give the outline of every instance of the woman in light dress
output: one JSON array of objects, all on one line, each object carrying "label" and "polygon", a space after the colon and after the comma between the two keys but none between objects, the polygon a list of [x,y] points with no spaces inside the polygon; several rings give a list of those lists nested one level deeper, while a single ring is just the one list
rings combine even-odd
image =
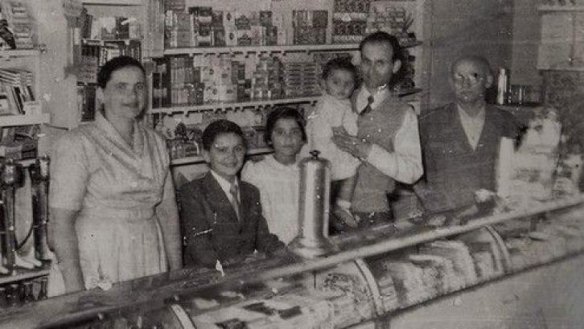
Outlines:
[{"label": "woman in light dress", "polygon": [[96,114],[95,121],[72,130],[60,138],[54,146],[51,163],[49,240],[56,257],[54,270],[49,277],[49,294],[54,295],[92,288],[154,274],[182,267],[180,235],[175,193],[169,168],[169,158],[163,138],[138,120],[146,106],[147,90],[144,69],[140,62],[130,57],[123,56],[112,59],[103,66],[99,72],[97,96],[103,106]]}]

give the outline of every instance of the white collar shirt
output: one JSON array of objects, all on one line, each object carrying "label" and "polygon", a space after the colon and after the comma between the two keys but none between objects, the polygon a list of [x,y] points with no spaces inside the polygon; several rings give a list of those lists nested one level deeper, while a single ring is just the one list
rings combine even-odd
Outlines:
[{"label": "white collar shirt", "polygon": [[473,117],[469,115],[459,106],[457,108],[461,123],[467,137],[467,139],[473,150],[476,150],[484,126],[485,120],[485,108],[483,107],[477,115]]},{"label": "white collar shirt", "polygon": [[[232,184],[232,183],[227,180],[213,171],[214,170],[210,170],[210,172],[219,184],[221,188],[224,192],[232,205],[234,203],[233,197],[230,191]],[[237,188],[237,198],[238,198],[237,202],[240,203],[240,198],[241,200],[240,193],[238,180],[236,177],[233,183]]]},{"label": "white collar shirt", "polygon": [[373,95],[374,100],[372,104],[371,103],[371,108],[374,109],[380,104],[390,95],[388,86],[384,86],[380,88],[374,93],[370,93],[366,87],[362,86],[358,92],[355,104],[357,113],[361,113],[364,110],[368,103],[368,97]]}]

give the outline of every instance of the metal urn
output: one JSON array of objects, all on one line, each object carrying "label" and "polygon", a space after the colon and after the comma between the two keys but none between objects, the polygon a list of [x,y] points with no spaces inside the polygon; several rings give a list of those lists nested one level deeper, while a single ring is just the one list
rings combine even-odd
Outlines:
[{"label": "metal urn", "polygon": [[295,254],[308,259],[319,257],[339,250],[328,238],[329,224],[330,175],[330,161],[318,157],[319,151],[314,150],[309,153],[313,156],[303,159],[300,163],[299,213],[299,233],[288,246]]}]

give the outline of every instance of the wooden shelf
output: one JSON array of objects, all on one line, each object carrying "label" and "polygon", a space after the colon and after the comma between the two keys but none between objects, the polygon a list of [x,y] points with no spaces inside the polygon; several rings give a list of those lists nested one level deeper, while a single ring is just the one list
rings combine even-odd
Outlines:
[{"label": "wooden shelf", "polygon": [[135,38],[121,39],[109,39],[111,40],[105,39],[84,39],[86,38],[82,39],[82,43],[85,45],[94,46],[104,46],[106,42],[107,43],[119,43],[123,42],[124,44],[129,45],[131,41],[135,41],[142,42],[142,40],[140,39]]},{"label": "wooden shelf", "polygon": [[580,12],[584,11],[584,6],[580,5],[566,5],[562,6],[558,5],[543,5],[538,7],[538,11],[543,12]]},{"label": "wooden shelf", "polygon": [[41,53],[39,49],[15,49],[13,50],[0,50],[0,59],[3,58],[8,58],[27,57],[32,57],[37,56]]},{"label": "wooden shelf", "polygon": [[11,275],[4,275],[0,276],[0,285],[8,284],[10,283],[34,278],[48,275],[50,271],[49,265],[45,265],[41,268],[29,270],[27,269],[21,269],[19,268],[15,270],[15,274]]},{"label": "wooden shelf", "polygon": [[164,114],[183,113],[216,110],[236,109],[249,108],[264,107],[283,104],[315,103],[320,96],[305,96],[307,97],[293,98],[288,98],[264,100],[242,102],[224,103],[213,103],[198,105],[181,106],[164,108],[155,108],[150,111],[151,114]]},{"label": "wooden shelf", "polygon": [[143,0],[81,0],[82,4],[85,5],[106,5],[125,6],[139,6],[143,5]]},{"label": "wooden shelf", "polygon": [[[169,48],[164,50],[164,55],[193,55],[216,54],[236,54],[241,53],[245,54],[250,53],[274,53],[297,52],[311,52],[334,51],[357,51],[359,47],[359,43],[350,43],[348,44],[331,44],[309,45],[287,45],[265,46],[244,46],[222,47],[200,47],[178,48]],[[404,48],[409,48],[418,46],[423,44],[422,41],[416,41],[408,44],[400,45]]]},{"label": "wooden shelf", "polygon": [[[186,165],[202,163],[204,162],[204,160],[202,156],[194,156],[192,157],[188,157],[176,159],[171,160],[171,165],[174,166]],[[246,154],[246,156],[251,156],[271,153],[273,152],[273,148],[258,148],[254,149],[250,149]]]},{"label": "wooden shelf", "polygon": [[[264,100],[228,103],[212,103],[200,105],[192,105],[163,108],[155,108],[151,109],[150,114],[166,114],[171,115],[175,113],[183,113],[219,110],[230,110],[246,108],[268,107],[277,105],[288,104],[316,103],[320,97],[318,94],[313,96],[309,96],[297,98],[288,98]],[[422,92],[424,89],[416,88],[406,90],[399,91],[398,97],[403,97],[408,96]]]},{"label": "wooden shelf", "polygon": [[17,126],[30,125],[41,124],[50,122],[50,113],[44,113],[40,115],[8,115],[0,116],[0,127],[9,126]]},{"label": "wooden shelf", "polygon": [[333,44],[311,45],[287,45],[265,46],[245,46],[223,47],[202,47],[180,48],[172,48],[164,50],[164,55],[186,55],[216,54],[257,53],[274,53],[297,52],[330,51],[354,51],[358,50],[358,44],[352,43],[350,44]]}]

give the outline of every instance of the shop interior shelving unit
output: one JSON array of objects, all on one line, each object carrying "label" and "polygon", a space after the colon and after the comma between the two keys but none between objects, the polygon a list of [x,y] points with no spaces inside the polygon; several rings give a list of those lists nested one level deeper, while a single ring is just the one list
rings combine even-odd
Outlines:
[{"label": "shop interior shelving unit", "polygon": [[[32,87],[35,99],[39,99],[39,74],[40,58],[42,55],[42,49],[37,48],[33,49],[0,50],[0,68],[5,69],[15,68],[20,69],[25,69],[33,73],[34,78]],[[0,116],[0,128],[46,124],[50,122],[50,114],[45,112],[34,114],[26,114],[4,115]],[[48,275],[48,265],[44,265],[43,267],[31,269],[16,268],[12,275],[0,275],[0,286],[8,285],[12,283],[25,281],[36,278]],[[17,161],[26,168],[36,160],[33,159],[26,159]]]}]

